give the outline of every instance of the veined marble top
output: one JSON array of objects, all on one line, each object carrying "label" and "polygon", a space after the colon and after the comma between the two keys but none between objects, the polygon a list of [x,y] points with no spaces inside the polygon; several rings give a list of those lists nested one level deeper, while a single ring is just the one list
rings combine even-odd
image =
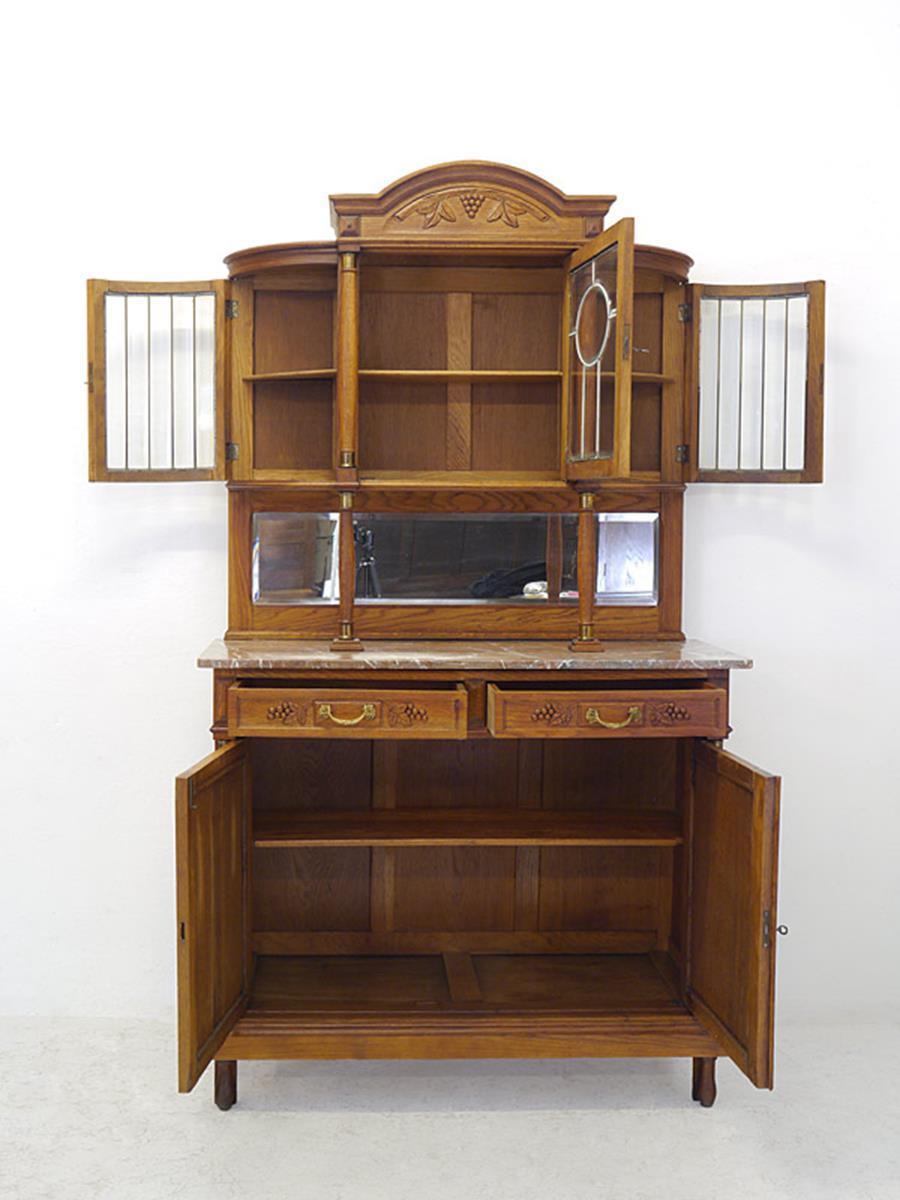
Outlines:
[{"label": "veined marble top", "polygon": [[600,650],[572,651],[564,641],[369,641],[358,651],[333,651],[330,642],[294,639],[244,639],[213,640],[197,661],[200,667],[230,670],[319,670],[337,672],[352,670],[407,670],[424,669],[452,671],[537,670],[637,670],[670,671],[743,669],[752,667],[751,659],[691,638],[683,642],[605,642]]}]

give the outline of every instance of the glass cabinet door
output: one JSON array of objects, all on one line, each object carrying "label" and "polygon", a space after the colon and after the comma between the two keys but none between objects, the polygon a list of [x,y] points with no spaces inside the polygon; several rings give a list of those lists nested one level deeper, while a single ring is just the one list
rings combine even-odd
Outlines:
[{"label": "glass cabinet door", "polygon": [[225,477],[224,386],[225,355],[224,350],[225,280],[190,283],[128,283],[88,280],[88,366],[90,479],[111,482],[221,479]]},{"label": "glass cabinet door", "polygon": [[824,282],[819,281],[791,284],[737,286],[696,284],[691,287],[691,347],[688,389],[688,465],[686,479],[703,482],[822,482],[823,473]]},{"label": "glass cabinet door", "polygon": [[565,365],[566,403],[567,478],[588,479],[627,475],[630,469],[631,367],[631,342],[633,295],[633,219],[627,218],[591,240],[569,257],[566,307],[567,361]]}]

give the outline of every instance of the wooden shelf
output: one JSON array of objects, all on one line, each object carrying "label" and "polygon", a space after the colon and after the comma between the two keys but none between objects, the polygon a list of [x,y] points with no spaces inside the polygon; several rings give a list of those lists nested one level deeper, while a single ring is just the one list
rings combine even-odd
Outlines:
[{"label": "wooden shelf", "polygon": [[649,954],[478,954],[455,953],[439,955],[314,956],[259,956],[247,1015],[362,1017],[444,1014],[449,1017],[460,1012],[558,1017],[630,1013],[671,1013],[682,1008],[664,970]]},{"label": "wooden shelf", "polygon": [[560,370],[533,371],[499,370],[400,370],[360,369],[358,378],[365,380],[444,383],[449,382],[524,382],[535,382],[558,381],[563,377]]},{"label": "wooden shelf", "polygon": [[[675,382],[675,377],[658,373],[650,372],[632,371],[632,382],[659,383],[670,383]],[[615,372],[601,372],[601,379],[605,381],[613,381],[615,378]]]},{"label": "wooden shelf", "polygon": [[325,369],[278,372],[267,372],[251,374],[243,376],[243,382],[289,381],[298,380],[317,380],[330,379],[336,377],[336,370],[332,368],[323,368]]},{"label": "wooden shelf", "polygon": [[623,810],[435,809],[298,810],[294,809],[261,810],[254,814],[254,845],[265,848],[331,847],[516,846],[676,846],[683,840],[678,816],[672,812]]}]

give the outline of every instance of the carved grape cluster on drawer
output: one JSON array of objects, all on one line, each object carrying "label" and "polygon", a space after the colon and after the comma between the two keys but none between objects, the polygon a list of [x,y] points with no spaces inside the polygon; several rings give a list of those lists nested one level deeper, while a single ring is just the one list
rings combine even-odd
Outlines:
[{"label": "carved grape cluster on drawer", "polygon": [[293,722],[302,723],[305,719],[305,709],[288,700],[268,707],[267,712],[267,720],[272,721],[280,721],[283,725]]},{"label": "carved grape cluster on drawer", "polygon": [[649,709],[649,723],[656,726],[676,724],[692,719],[689,709],[670,701],[663,704],[651,705]]},{"label": "carved grape cluster on drawer", "polygon": [[428,719],[427,709],[410,702],[399,705],[390,705],[387,710],[388,724],[393,727],[402,727],[407,728],[419,723],[426,723]]},{"label": "carved grape cluster on drawer", "polygon": [[531,715],[531,721],[545,724],[549,726],[567,726],[571,724],[574,716],[574,711],[572,706],[557,707],[553,702],[546,702],[534,711]]}]

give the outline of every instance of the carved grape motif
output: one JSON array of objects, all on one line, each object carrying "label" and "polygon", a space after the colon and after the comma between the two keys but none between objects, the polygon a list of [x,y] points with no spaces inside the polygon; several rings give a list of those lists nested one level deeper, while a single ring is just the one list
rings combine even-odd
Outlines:
[{"label": "carved grape motif", "polygon": [[298,715],[299,709],[292,701],[285,701],[268,707],[267,712],[267,719],[270,721],[279,721],[284,724],[286,724]]},{"label": "carved grape motif", "polygon": [[531,715],[531,720],[535,722],[544,723],[550,726],[566,726],[572,723],[573,711],[572,707],[559,708],[553,703],[548,701],[536,709]]},{"label": "carved grape motif", "polygon": [[417,723],[426,723],[428,719],[428,713],[426,709],[410,702],[400,705],[393,705],[388,707],[388,722],[390,726],[398,727],[410,727]]},{"label": "carved grape motif", "polygon": [[658,705],[653,708],[650,715],[651,723],[655,725],[673,724],[690,720],[691,714],[689,710],[682,706],[670,701],[664,704]]}]

